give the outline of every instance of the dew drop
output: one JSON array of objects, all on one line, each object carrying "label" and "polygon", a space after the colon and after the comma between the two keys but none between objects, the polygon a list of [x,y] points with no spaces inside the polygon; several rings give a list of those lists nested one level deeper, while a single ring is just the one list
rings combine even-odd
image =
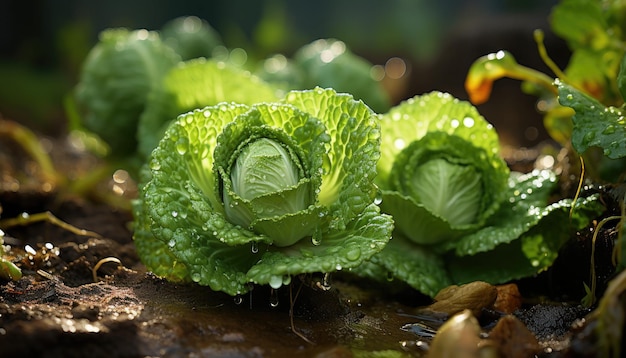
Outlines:
[{"label": "dew drop", "polygon": [[383,201],[382,192],[379,190],[378,189],[376,195],[374,199],[374,204],[376,205],[380,205]]},{"label": "dew drop", "polygon": [[199,282],[201,279],[201,274],[196,272],[192,274],[192,280],[195,282]]},{"label": "dew drop", "polygon": [[355,261],[359,259],[361,255],[361,251],[358,247],[350,250],[346,253],[346,257],[348,260]]},{"label": "dew drop", "polygon": [[237,295],[234,297],[234,301],[235,305],[239,305],[242,304],[243,300],[243,297],[241,295]]},{"label": "dew drop", "polygon": [[282,277],[280,276],[271,276],[269,282],[270,287],[273,289],[277,289],[281,287],[283,283]]},{"label": "dew drop", "polygon": [[574,96],[573,98],[573,94],[567,94],[566,99],[571,101],[572,99],[573,101]]},{"label": "dew drop", "polygon": [[595,136],[595,132],[589,132],[585,134],[582,140],[583,140],[583,144],[588,145],[594,140]]},{"label": "dew drop", "polygon": [[270,292],[270,299],[269,304],[270,302],[270,307],[275,308],[279,305],[279,301],[278,294],[277,290],[276,290],[272,288]]},{"label": "dew drop", "polygon": [[320,245],[322,240],[318,236],[314,235],[311,240],[311,241],[313,245],[318,246]]},{"label": "dew drop", "polygon": [[289,93],[287,97],[287,101],[289,102],[293,102],[297,99],[297,95],[294,93]]},{"label": "dew drop", "polygon": [[465,117],[463,120],[463,125],[466,127],[470,128],[474,126],[475,122],[473,118],[469,117]]},{"label": "dew drop", "polygon": [[386,280],[390,282],[394,280],[394,274],[390,271],[387,272],[387,276]]},{"label": "dew drop", "polygon": [[539,260],[532,260],[531,263],[532,266],[535,267],[539,266],[540,264]]},{"label": "dew drop", "polygon": [[211,111],[207,109],[203,111],[203,115],[205,118],[209,118],[211,115]]},{"label": "dew drop", "polygon": [[616,129],[615,126],[610,124],[604,129],[602,133],[606,135],[609,135],[615,133]]},{"label": "dew drop", "polygon": [[161,166],[159,162],[155,160],[152,160],[150,163],[150,168],[155,171],[160,170]]},{"label": "dew drop", "polygon": [[178,217],[178,212],[176,211],[172,211],[171,215],[173,215],[171,216],[175,218]]},{"label": "dew drop", "polygon": [[187,151],[188,147],[188,143],[186,139],[180,138],[176,144],[176,150],[180,155],[184,155]]},{"label": "dew drop", "polygon": [[168,246],[171,248],[173,248],[176,244],[175,240],[171,239],[170,241],[169,239]]},{"label": "dew drop", "polygon": [[329,273],[325,273],[322,280],[321,284],[321,288],[325,291],[327,291],[331,289],[330,279],[330,275]]},{"label": "dew drop", "polygon": [[254,241],[251,244],[251,252],[254,254],[258,253],[259,249],[258,244],[258,242]]}]

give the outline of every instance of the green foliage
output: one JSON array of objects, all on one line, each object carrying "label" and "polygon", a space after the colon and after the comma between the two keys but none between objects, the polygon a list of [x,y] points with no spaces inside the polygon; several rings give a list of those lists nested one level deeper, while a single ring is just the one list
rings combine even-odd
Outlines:
[{"label": "green foliage", "polygon": [[4,246],[4,242],[3,238],[4,234],[0,229],[0,279],[7,280],[12,280],[17,281],[22,277],[22,273],[21,269],[17,267],[14,263],[3,257],[5,255]]},{"label": "green foliage", "polygon": [[602,149],[604,155],[612,159],[621,158],[626,157],[626,123],[621,109],[613,107],[607,107],[595,99],[584,93],[566,84],[561,83],[558,85],[559,91],[559,100],[560,104],[572,108],[575,112],[572,118],[573,124],[572,139],[572,144],[579,153],[583,153],[591,147],[596,146]]},{"label": "green foliage", "polygon": [[[511,173],[500,157],[498,139],[494,130],[469,103],[457,100],[446,94],[435,92],[402,103],[382,116],[381,131],[383,138],[377,183],[382,192],[381,211],[392,215],[396,223],[393,238],[384,250],[370,261],[381,268],[363,267],[361,274],[383,281],[390,275],[431,296],[449,284],[481,280],[493,283],[500,283],[538,273],[551,265],[561,247],[573,230],[580,229],[603,210],[596,197],[587,197],[579,200],[574,207],[572,219],[568,217],[573,203],[567,198],[548,205],[548,196],[556,186],[556,175],[549,171],[538,171],[527,174]],[[442,203],[434,204],[435,198]]]},{"label": "green foliage", "polygon": [[389,109],[390,104],[389,99],[380,84],[372,78],[371,73],[372,64],[351,52],[342,41],[331,39],[320,39],[300,48],[293,57],[297,66],[301,68],[304,75],[303,83],[301,85],[302,89],[312,88],[316,86],[333,88],[338,91],[353,94],[357,99],[361,99],[377,112],[383,112]]},{"label": "green foliage", "polygon": [[[291,276],[311,272],[328,272],[355,267],[382,249],[389,239],[393,225],[390,216],[380,214],[377,206],[373,204],[376,189],[373,183],[380,142],[379,124],[375,115],[368,107],[349,96],[319,89],[289,92],[283,101],[251,105],[223,103],[183,114],[168,128],[163,139],[152,154],[139,202],[135,206],[136,225],[135,240],[140,257],[151,270],[172,280],[191,280],[232,295],[248,292],[251,283],[268,284],[275,288],[290,282]],[[240,171],[248,171],[242,182],[238,176]]]},{"label": "green foliage", "polygon": [[97,134],[109,145],[113,156],[122,157],[134,153],[137,146],[136,134],[139,118],[145,107],[149,92],[158,86],[163,75],[180,61],[180,57],[172,50],[162,43],[157,33],[144,30],[109,29],[100,34],[100,41],[90,52],[83,66],[81,80],[76,89],[76,95],[79,106],[84,111],[83,120],[84,126]]},{"label": "green foliage", "polygon": [[139,119],[137,136],[139,143],[139,153],[146,159],[162,137],[167,125],[179,115],[197,108],[214,105],[223,102],[235,102],[245,104],[253,104],[259,102],[278,100],[282,93],[276,88],[245,71],[225,63],[201,58],[183,62],[168,72],[163,78],[159,86],[149,94],[145,108]]},{"label": "green foliage", "polygon": [[187,16],[185,17],[179,17],[169,21],[163,25],[160,33],[164,43],[178,53],[183,61],[203,57],[208,58],[212,56],[212,53],[215,47],[222,45],[221,36],[206,21],[194,16]]},{"label": "green foliage", "polygon": [[377,163],[379,174],[376,181],[383,194],[381,208],[394,216],[396,224],[406,236],[419,243],[434,244],[457,237],[461,233],[481,225],[498,208],[508,175],[508,168],[499,155],[498,137],[492,127],[469,103],[460,101],[447,94],[434,92],[426,95],[415,97],[398,105],[382,116],[381,129],[383,136],[381,147],[381,160]]},{"label": "green foliage", "polygon": [[617,90],[616,82],[621,60],[625,53],[626,35],[623,19],[626,14],[626,7],[618,0],[603,1],[585,0],[563,0],[553,9],[550,20],[553,31],[562,39],[566,40],[572,52],[572,56],[564,72],[570,85],[577,87],[606,105],[620,105],[622,101]]},{"label": "green foliage", "polygon": [[[562,0],[553,9],[550,20],[553,31],[567,42],[573,54],[563,72],[551,61],[543,44],[543,33],[536,29],[535,35],[540,55],[556,75],[556,81],[544,74],[517,63],[509,52],[502,51],[479,58],[471,67],[466,80],[466,88],[473,102],[477,104],[488,100],[493,80],[504,77],[524,80],[524,90],[533,93],[542,99],[542,110],[544,114],[544,124],[550,136],[564,147],[570,147],[570,142],[587,163],[587,175],[595,180],[614,181],[626,166],[623,161],[609,160],[623,157],[623,145],[624,125],[619,109],[624,103],[623,76],[620,72],[623,66],[626,43],[626,27],[623,21],[626,17],[626,6],[619,0],[600,1],[590,0]],[[587,148],[599,146],[602,153]]]}]

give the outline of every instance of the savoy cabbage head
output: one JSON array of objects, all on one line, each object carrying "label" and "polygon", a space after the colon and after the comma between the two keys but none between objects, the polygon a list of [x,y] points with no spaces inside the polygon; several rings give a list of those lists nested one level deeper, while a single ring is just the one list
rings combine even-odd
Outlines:
[{"label": "savoy cabbage head", "polygon": [[383,115],[381,121],[381,159],[377,162],[378,174],[376,181],[382,193],[381,210],[393,216],[395,223],[393,238],[385,248],[358,269],[360,274],[386,282],[391,278],[403,282],[427,295],[434,296],[445,286],[479,280],[496,284],[536,274],[550,266],[556,258],[559,249],[568,238],[572,229],[580,229],[603,210],[595,196],[580,198],[575,204],[568,198],[549,204],[548,199],[556,185],[556,174],[547,170],[522,174],[510,171],[500,156],[498,136],[493,128],[472,105],[444,93],[434,92],[404,101]]},{"label": "savoy cabbage head", "polygon": [[355,267],[381,250],[389,240],[393,224],[391,217],[381,214],[373,203],[376,193],[374,181],[379,154],[380,136],[378,118],[367,106],[348,95],[318,88],[310,91],[292,91],[281,101],[251,105],[224,103],[195,110],[179,117],[169,128],[153,153],[146,171],[140,197],[135,205],[136,229],[134,238],[141,259],[155,273],[173,280],[191,280],[232,295],[248,292],[252,283],[277,287],[290,282],[292,276],[304,273],[328,272]]},{"label": "savoy cabbage head", "polygon": [[418,244],[441,245],[483,225],[488,217],[496,211],[503,197],[509,172],[505,162],[499,156],[497,133],[469,103],[460,101],[447,94],[434,92],[429,94],[411,99],[393,108],[382,116],[381,129],[383,140],[381,147],[382,157],[378,164],[379,175],[377,183],[382,192],[381,208],[393,216],[399,231]]},{"label": "savoy cabbage head", "polygon": [[136,135],[139,118],[147,103],[149,93],[160,84],[162,76],[180,61],[180,57],[169,47],[162,43],[158,33],[145,30],[129,30],[121,28],[115,28],[102,31],[98,44],[91,49],[83,65],[81,72],[81,80],[76,89],[76,99],[83,115],[84,126],[101,137],[110,147],[112,156],[121,157],[135,152],[137,145]]}]

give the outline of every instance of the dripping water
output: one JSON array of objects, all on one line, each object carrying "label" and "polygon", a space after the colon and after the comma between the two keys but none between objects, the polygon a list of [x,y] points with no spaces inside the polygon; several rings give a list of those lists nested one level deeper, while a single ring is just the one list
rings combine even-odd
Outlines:
[{"label": "dripping water", "polygon": [[275,308],[277,307],[279,303],[278,290],[272,288],[270,291],[270,307]]}]

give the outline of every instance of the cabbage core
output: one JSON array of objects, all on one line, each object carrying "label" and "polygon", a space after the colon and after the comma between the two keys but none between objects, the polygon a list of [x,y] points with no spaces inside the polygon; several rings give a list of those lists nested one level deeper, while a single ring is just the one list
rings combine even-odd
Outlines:
[{"label": "cabbage core", "polygon": [[451,163],[444,159],[438,158],[429,161],[417,167],[409,184],[410,194],[425,206],[431,212],[447,221],[454,226],[459,226],[473,223],[479,212],[483,191],[480,174],[474,167],[465,165]]}]

